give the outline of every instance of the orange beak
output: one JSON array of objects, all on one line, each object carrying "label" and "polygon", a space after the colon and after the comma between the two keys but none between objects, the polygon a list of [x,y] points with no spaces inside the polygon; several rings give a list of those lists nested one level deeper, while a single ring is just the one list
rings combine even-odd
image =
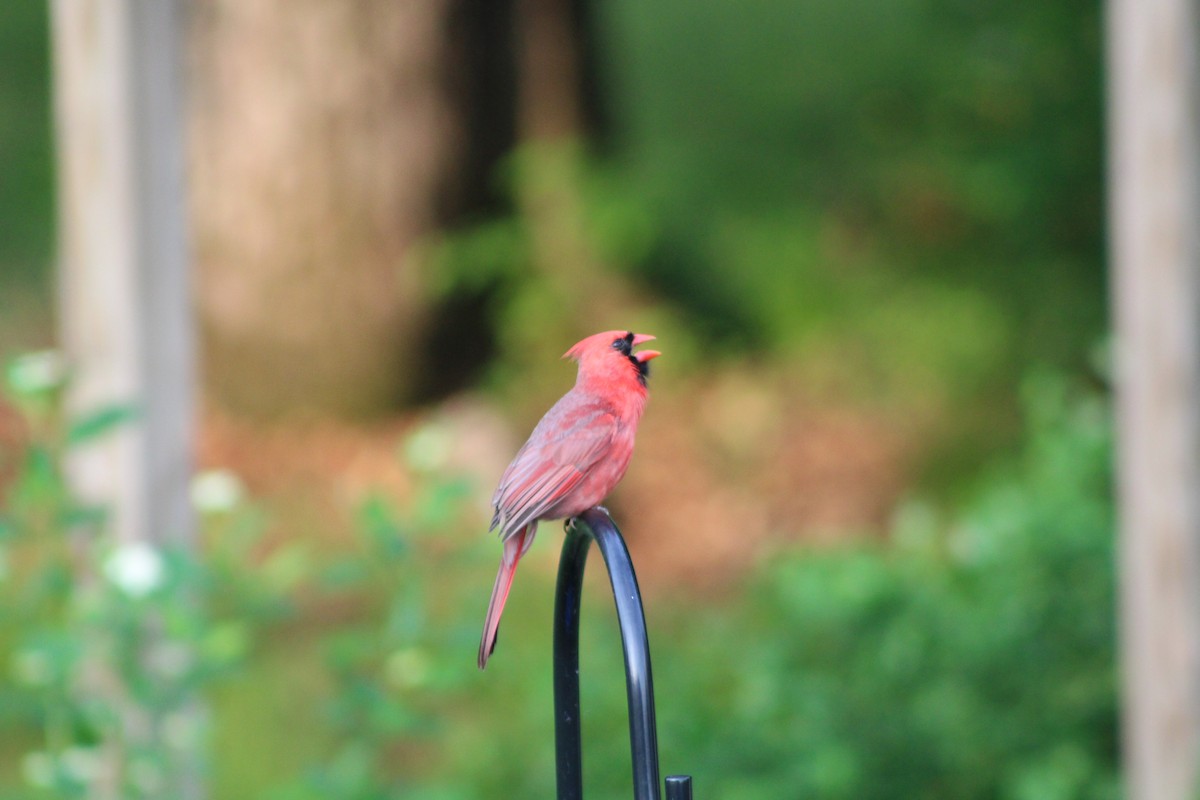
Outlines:
[{"label": "orange beak", "polygon": [[[661,355],[660,351],[650,350],[645,350],[634,354],[635,358],[642,363],[649,361]],[[654,335],[642,334],[635,334],[632,341],[632,346],[636,346],[655,339]]]}]

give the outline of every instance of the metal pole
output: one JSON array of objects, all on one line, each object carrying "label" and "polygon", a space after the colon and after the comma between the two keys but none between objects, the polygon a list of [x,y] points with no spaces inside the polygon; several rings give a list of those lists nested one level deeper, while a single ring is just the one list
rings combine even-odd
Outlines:
[{"label": "metal pole", "polygon": [[653,684],[648,637],[640,594],[631,560],[621,534],[610,517],[599,509],[591,509],[583,514],[576,522],[589,527],[605,561],[614,595],[624,652],[635,800],[658,800],[660,796],[659,767]]},{"label": "metal pole", "polygon": [[[568,523],[560,566],[555,612],[554,656],[558,793],[559,800],[582,800],[582,760],[578,649],[580,597],[588,547],[591,540],[596,542],[603,556],[613,590],[624,651],[635,800],[660,800],[661,793],[653,685],[648,638],[640,593],[631,560],[618,528],[605,511],[594,507]],[[690,797],[690,777],[673,775],[672,800]]]},{"label": "metal pole", "polygon": [[554,670],[557,796],[559,800],[583,800],[582,760],[582,742],[579,688],[579,619],[582,583],[590,541],[579,526],[568,525],[560,562],[555,607],[554,636]]},{"label": "metal pole", "polygon": [[692,800],[692,780],[690,776],[678,775],[675,775],[666,777],[666,800]]}]

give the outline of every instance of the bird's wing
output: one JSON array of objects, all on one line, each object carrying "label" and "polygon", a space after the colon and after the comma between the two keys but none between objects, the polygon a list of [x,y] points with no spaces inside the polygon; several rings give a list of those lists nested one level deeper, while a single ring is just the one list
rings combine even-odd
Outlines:
[{"label": "bird's wing", "polygon": [[548,414],[516,456],[502,477],[493,499],[494,513],[492,528],[499,527],[501,539],[507,539],[547,511],[580,483],[590,468],[607,453],[618,430],[619,422],[617,416],[607,409],[587,409],[575,414],[553,416]]}]

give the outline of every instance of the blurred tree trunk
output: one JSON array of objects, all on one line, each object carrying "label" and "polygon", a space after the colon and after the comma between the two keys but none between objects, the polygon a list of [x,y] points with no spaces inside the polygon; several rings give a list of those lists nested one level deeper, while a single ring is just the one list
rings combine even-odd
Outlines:
[{"label": "blurred tree trunk", "polygon": [[[532,234],[535,268],[555,285],[560,302],[576,305],[560,317],[566,322],[588,317],[586,307],[597,299],[598,264],[584,230],[584,214],[579,189],[581,157],[579,146],[585,128],[581,87],[582,62],[571,0],[517,0],[517,114],[518,134],[524,149],[516,200]],[[557,336],[545,345],[550,349],[560,348]]]},{"label": "blurred tree trunk", "polygon": [[461,77],[477,54],[461,42],[463,8],[473,5],[459,0],[396,2],[391,0],[207,0],[195,4],[192,23],[191,162],[200,312],[206,356],[206,383],[218,402],[243,411],[272,414],[301,407],[352,415],[377,413],[401,401],[409,390],[431,308],[411,254],[422,236],[435,229],[462,195],[456,191],[471,158],[464,122]]},{"label": "blurred tree trunk", "polygon": [[1117,335],[1116,392],[1121,661],[1123,684],[1122,727],[1125,789],[1130,800],[1192,800],[1200,787],[1200,225],[1200,65],[1196,57],[1198,13],[1195,3],[1183,0],[1144,3],[1137,0],[1109,0],[1108,13],[1110,223],[1112,232],[1113,304]]},{"label": "blurred tree trunk", "polygon": [[572,0],[517,0],[519,131],[521,140],[547,142],[578,137],[585,131],[584,100],[582,90],[583,50],[580,46],[580,17]]},{"label": "blurred tree trunk", "polygon": [[516,0],[517,126],[522,148],[518,162],[515,201],[530,235],[534,270],[545,280],[546,301],[558,311],[539,320],[539,329],[529,331],[519,344],[530,364],[549,363],[562,351],[561,345],[599,329],[626,326],[638,302],[625,283],[607,269],[589,234],[586,203],[582,190],[590,147],[603,132],[603,111],[596,79],[594,4],[585,0]]}]

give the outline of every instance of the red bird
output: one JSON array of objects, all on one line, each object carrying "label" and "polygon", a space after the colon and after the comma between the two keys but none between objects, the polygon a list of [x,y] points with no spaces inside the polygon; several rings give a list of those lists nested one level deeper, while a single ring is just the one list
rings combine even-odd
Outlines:
[{"label": "red bird", "polygon": [[601,503],[623,477],[631,459],[637,426],[647,399],[648,362],[661,354],[653,349],[634,353],[633,348],[656,337],[624,331],[606,331],[581,340],[563,355],[579,362],[576,384],[543,417],[502,476],[492,500],[494,515],[489,530],[498,529],[504,548],[486,616],[477,665],[483,670],[494,648],[499,622],[519,561],[532,544],[539,521],[573,517]]}]

